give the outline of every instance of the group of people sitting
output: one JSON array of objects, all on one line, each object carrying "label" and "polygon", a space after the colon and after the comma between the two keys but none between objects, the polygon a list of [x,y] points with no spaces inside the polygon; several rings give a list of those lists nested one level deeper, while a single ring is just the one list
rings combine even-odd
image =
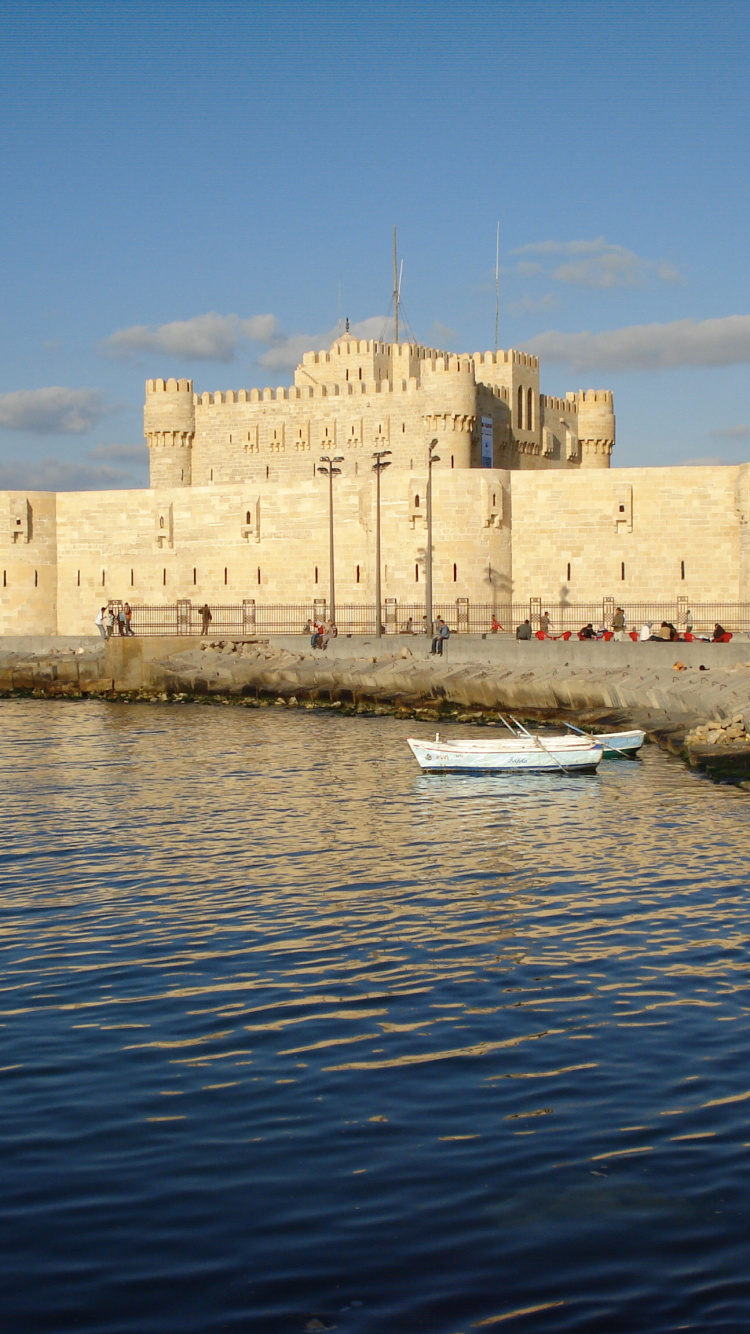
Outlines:
[{"label": "group of people sitting", "polygon": [[[627,629],[625,611],[618,606],[608,627],[602,619],[596,630],[590,621],[577,632],[577,637],[580,641],[593,640],[608,640],[623,641],[627,639],[640,642],[655,641],[686,641],[699,640],[707,642],[729,642],[733,635],[717,622],[712,635],[697,633],[693,627],[692,613],[688,610],[683,619],[681,632],[672,622],[662,621],[658,628],[651,622],[644,622],[639,632]],[[556,635],[550,633],[551,625],[550,615],[546,612],[540,616],[539,630],[534,631],[529,617],[516,628],[516,638],[520,640],[555,638],[570,639],[572,631],[564,631]],[[493,619],[493,633],[495,626]]]},{"label": "group of people sitting", "polygon": [[311,618],[309,618],[304,632],[310,634],[310,639],[311,647],[315,649],[327,649],[330,638],[338,636],[338,629],[334,622],[329,618],[324,622],[317,623]]},{"label": "group of people sitting", "polygon": [[682,633],[677,630],[673,623],[662,621],[661,626],[655,629],[653,622],[645,622],[641,628],[638,638],[640,642],[655,641],[688,641],[699,640],[705,642],[729,642],[733,635],[717,622],[711,635],[694,632],[691,619],[690,629],[686,627]]}]

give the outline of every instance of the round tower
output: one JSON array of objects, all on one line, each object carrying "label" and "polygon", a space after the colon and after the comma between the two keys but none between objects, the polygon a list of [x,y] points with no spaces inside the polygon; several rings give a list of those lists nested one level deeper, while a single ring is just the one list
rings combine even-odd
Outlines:
[{"label": "round tower", "polygon": [[191,486],[192,452],[195,429],[195,418],[192,380],[165,380],[161,379],[147,380],[146,385],[146,397],[144,411],[144,432],[150,452],[150,488]]},{"label": "round tower", "polygon": [[476,429],[477,394],[473,363],[470,357],[451,355],[422,360],[421,381],[424,392],[424,424],[427,438],[438,438],[441,458],[455,468],[468,468],[472,466],[472,443]]},{"label": "round tower", "polygon": [[581,468],[609,468],[611,452],[615,442],[615,422],[612,392],[607,390],[578,391],[578,435],[581,453],[580,464]]}]

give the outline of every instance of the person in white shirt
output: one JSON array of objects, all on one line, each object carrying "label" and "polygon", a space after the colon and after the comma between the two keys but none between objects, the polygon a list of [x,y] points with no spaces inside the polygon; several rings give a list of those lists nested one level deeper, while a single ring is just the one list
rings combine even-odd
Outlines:
[{"label": "person in white shirt", "polygon": [[99,611],[95,619],[95,624],[97,625],[101,638],[106,639],[106,632],[104,622],[106,611],[106,607],[102,607]]}]

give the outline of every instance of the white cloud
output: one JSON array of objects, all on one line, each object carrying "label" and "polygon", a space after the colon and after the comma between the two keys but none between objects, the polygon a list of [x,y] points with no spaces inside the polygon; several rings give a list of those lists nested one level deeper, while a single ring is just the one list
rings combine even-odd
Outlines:
[{"label": "white cloud", "polygon": [[58,434],[85,434],[92,430],[105,414],[106,409],[100,394],[92,390],[74,390],[59,386],[53,386],[32,390],[20,390],[0,395],[0,427],[18,430]]},{"label": "white cloud", "polygon": [[131,461],[144,464],[148,462],[148,449],[145,442],[137,444],[120,444],[116,443],[104,444],[98,444],[87,452],[87,458],[96,460],[105,459],[121,461]]},{"label": "white cloud", "polygon": [[608,247],[605,237],[601,236],[590,240],[575,240],[566,242],[554,240],[528,244],[514,249],[510,253],[515,255],[530,254],[539,254],[576,255],[600,252]]},{"label": "white cloud", "polygon": [[525,348],[549,362],[565,363],[578,372],[593,369],[613,371],[654,370],[684,366],[726,366],[750,362],[750,315],[735,315],[701,321],[686,319],[664,324],[635,325],[598,333],[567,333],[555,331],[544,332],[523,344]]},{"label": "white cloud", "polygon": [[[266,348],[257,359],[259,364],[269,370],[287,371],[296,368],[306,351],[327,349],[342,332],[338,327],[315,334],[297,333],[286,335],[281,330],[275,316],[269,314],[243,319],[235,315],[223,316],[213,312],[208,314],[155,327],[138,325],[118,331],[102,341],[101,347],[108,355],[123,359],[137,358],[147,353],[191,360],[210,360],[229,363],[236,359],[245,341],[265,344]],[[350,333],[359,338],[390,340],[393,336],[393,322],[391,318],[375,316],[351,325]]]},{"label": "white cloud", "polygon": [[457,336],[457,331],[443,324],[439,321],[434,321],[430,331],[430,336],[433,341],[433,345],[437,348],[443,349],[456,340]]},{"label": "white cloud", "polygon": [[0,490],[49,491],[96,490],[138,486],[144,484],[123,470],[107,465],[93,465],[83,462],[72,462],[52,456],[34,462],[16,459],[0,461]]},{"label": "white cloud", "polygon": [[508,312],[512,314],[524,314],[553,309],[560,305],[560,297],[552,293],[547,293],[538,298],[531,297],[527,295],[515,301],[508,303]]},{"label": "white cloud", "polygon": [[700,456],[683,460],[679,462],[678,466],[690,467],[695,466],[721,466],[726,465],[726,460],[720,456]]},{"label": "white cloud", "polygon": [[222,316],[214,311],[187,320],[175,321],[155,327],[140,325],[117,331],[102,342],[102,349],[111,356],[127,360],[145,353],[152,353],[192,360],[210,360],[228,363],[236,358],[240,344],[246,340],[270,344],[282,337],[275,316],[268,314],[243,319],[233,314]]},{"label": "white cloud", "polygon": [[547,270],[537,261],[520,261],[518,271],[528,275],[547,271],[554,280],[567,284],[604,289],[640,286],[653,274],[663,282],[684,282],[683,277],[671,262],[646,260],[627,248],[607,241],[605,237],[601,236],[588,240],[559,241],[553,240],[526,245],[511,252],[515,255],[565,256],[569,261]]},{"label": "white cloud", "polygon": [[[342,335],[343,331],[337,328],[314,335],[302,334],[294,334],[287,337],[279,337],[272,347],[258,358],[259,364],[267,369],[286,370],[294,369],[301,361],[305,351],[328,349],[336,339]],[[352,324],[349,331],[352,336],[362,339],[374,339],[388,341],[393,338],[393,321],[391,317],[375,316]]]},{"label": "white cloud", "polygon": [[750,435],[750,430],[746,424],[742,424],[736,426],[717,429],[710,433],[712,437],[721,439],[734,440],[742,440],[747,439]]}]

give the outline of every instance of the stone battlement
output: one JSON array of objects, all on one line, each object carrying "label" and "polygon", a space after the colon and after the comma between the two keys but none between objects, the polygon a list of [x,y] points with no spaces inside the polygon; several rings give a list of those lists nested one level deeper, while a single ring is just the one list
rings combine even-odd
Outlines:
[{"label": "stone battlement", "polygon": [[[437,438],[451,470],[492,466],[529,469],[607,467],[614,442],[613,394],[605,390],[574,391],[562,399],[545,398],[539,392],[539,358],[516,348],[460,354],[409,342],[394,344],[375,339],[359,339],[348,332],[335,339],[330,348],[305,352],[290,385],[194,392],[190,379],[148,379],[143,424],[150,451],[152,487],[196,486],[291,479],[312,476],[315,455],[332,449],[365,451],[387,445],[394,471],[421,466],[427,439]],[[493,445],[488,452],[489,422]]]},{"label": "stone battlement", "polygon": [[177,380],[173,378],[167,380],[161,379],[146,380],[146,394],[149,395],[163,393],[177,393],[192,394],[193,390],[193,381],[186,379]]}]

